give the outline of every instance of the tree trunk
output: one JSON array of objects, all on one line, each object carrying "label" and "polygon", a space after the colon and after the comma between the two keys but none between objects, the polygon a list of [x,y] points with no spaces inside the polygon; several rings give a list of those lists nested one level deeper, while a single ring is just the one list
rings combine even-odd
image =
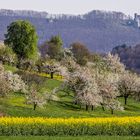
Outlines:
[{"label": "tree trunk", "polygon": [[86,105],[86,111],[88,111],[88,105]]},{"label": "tree trunk", "polygon": [[113,115],[114,114],[114,110],[112,108],[111,110],[111,114]]},{"label": "tree trunk", "polygon": [[94,109],[93,104],[91,107],[92,112]]},{"label": "tree trunk", "polygon": [[102,106],[102,110],[105,111],[105,109],[103,105]]},{"label": "tree trunk", "polygon": [[53,79],[53,76],[54,72],[51,72],[51,79]]},{"label": "tree trunk", "polygon": [[73,103],[76,105],[79,103],[76,101]]},{"label": "tree trunk", "polygon": [[101,103],[102,109],[104,112],[105,110],[104,105]]},{"label": "tree trunk", "polygon": [[128,96],[124,96],[125,101],[125,105],[127,105],[127,100]]},{"label": "tree trunk", "polygon": [[34,110],[36,110],[37,104],[38,103],[34,102]]}]

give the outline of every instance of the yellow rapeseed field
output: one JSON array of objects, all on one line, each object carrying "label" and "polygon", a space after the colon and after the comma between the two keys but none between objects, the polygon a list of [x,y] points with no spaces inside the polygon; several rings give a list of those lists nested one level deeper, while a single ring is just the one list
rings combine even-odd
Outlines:
[{"label": "yellow rapeseed field", "polygon": [[116,117],[100,118],[66,118],[68,119],[60,118],[50,118],[36,117],[32,118],[28,117],[29,118],[19,117],[21,118],[15,117],[4,117],[0,118],[0,124],[16,124],[21,123],[19,124],[26,123],[41,123],[56,124],[56,123],[63,124],[77,124],[81,123],[90,124],[94,124],[111,123],[116,123],[120,125],[122,124],[123,125],[131,123],[140,123],[140,116],[136,117]]},{"label": "yellow rapeseed field", "polygon": [[64,136],[70,135],[74,136],[81,135],[129,135],[140,136],[140,116],[136,117],[121,117],[101,118],[65,118],[67,119],[61,118],[45,118],[41,117],[27,118],[19,117],[21,118],[15,117],[4,117],[0,118],[0,136],[5,135],[11,136],[12,135],[45,135],[52,136],[56,135],[59,136],[66,135]]}]

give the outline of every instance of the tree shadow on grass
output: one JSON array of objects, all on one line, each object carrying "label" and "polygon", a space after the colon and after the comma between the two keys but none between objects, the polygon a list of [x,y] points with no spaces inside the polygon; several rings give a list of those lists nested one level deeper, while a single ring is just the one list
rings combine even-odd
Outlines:
[{"label": "tree shadow on grass", "polygon": [[75,96],[73,96],[69,94],[70,95],[66,94],[62,94],[64,95],[59,95],[60,98],[69,97],[73,98]]},{"label": "tree shadow on grass", "polygon": [[139,111],[140,109],[140,105],[139,107],[134,105],[127,105],[126,107],[125,105],[125,110],[128,111]]},{"label": "tree shadow on grass", "polygon": [[58,104],[59,107],[69,110],[78,111],[80,110],[80,107],[79,106],[74,104],[73,102],[67,101],[52,101],[57,104]]}]

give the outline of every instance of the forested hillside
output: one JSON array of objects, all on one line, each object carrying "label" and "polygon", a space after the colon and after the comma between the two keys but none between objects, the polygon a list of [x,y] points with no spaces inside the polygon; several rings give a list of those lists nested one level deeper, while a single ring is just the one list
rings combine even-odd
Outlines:
[{"label": "forested hillside", "polygon": [[120,56],[121,62],[123,62],[125,64],[127,68],[132,70],[133,71],[140,73],[140,54],[139,56],[140,52],[140,44],[137,45],[132,47],[133,46],[128,46],[124,44],[125,45],[122,45],[115,47],[112,51],[113,54],[118,54],[119,58]]},{"label": "forested hillside", "polygon": [[0,40],[4,40],[4,35],[6,32],[7,24],[8,26],[11,22],[19,19],[28,20],[36,27],[38,35],[39,35],[39,44],[43,43],[47,39],[48,39],[53,35],[59,34],[62,38],[64,41],[64,47],[68,47],[72,42],[78,41],[84,43],[91,51],[102,52],[107,52],[112,50],[115,46],[123,44],[131,45],[135,45],[139,43],[140,43],[140,30],[136,25],[135,20],[134,22],[133,17],[126,16],[125,14],[118,12],[93,11],[86,14],[77,16],[69,15],[51,15],[47,13],[43,12],[25,11],[0,10]]}]

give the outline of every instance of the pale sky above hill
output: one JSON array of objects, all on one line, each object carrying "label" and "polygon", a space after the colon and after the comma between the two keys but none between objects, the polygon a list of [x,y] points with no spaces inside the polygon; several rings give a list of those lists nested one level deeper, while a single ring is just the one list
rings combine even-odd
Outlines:
[{"label": "pale sky above hill", "polygon": [[28,10],[45,11],[54,14],[62,14],[60,13],[69,14],[83,14],[88,12],[92,10],[99,10],[116,11],[120,11],[125,13],[126,14],[133,15],[135,12],[140,14],[140,0],[0,0],[0,9],[5,9],[24,10]]}]

